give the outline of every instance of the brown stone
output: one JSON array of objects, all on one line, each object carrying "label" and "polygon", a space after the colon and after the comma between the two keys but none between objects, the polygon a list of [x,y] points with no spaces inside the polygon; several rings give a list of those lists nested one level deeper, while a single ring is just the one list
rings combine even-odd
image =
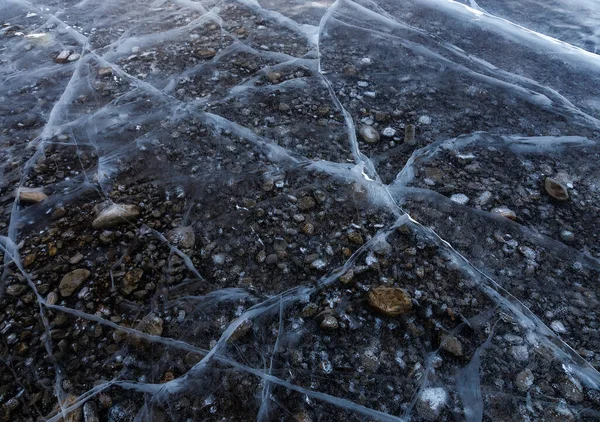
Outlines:
[{"label": "brown stone", "polygon": [[28,205],[35,204],[39,203],[47,199],[47,195],[40,189],[26,188],[20,188],[18,196],[19,196],[19,203]]},{"label": "brown stone", "polygon": [[216,50],[215,50],[211,48],[208,48],[204,49],[199,49],[195,51],[195,54],[199,57],[203,59],[209,59],[213,58],[216,54]]},{"label": "brown stone", "polygon": [[124,204],[113,204],[100,212],[96,218],[92,221],[92,227],[96,229],[102,229],[111,228],[118,225],[123,224],[136,218],[140,213],[140,209],[136,205]]},{"label": "brown stone", "polygon": [[83,282],[84,282],[89,278],[91,274],[89,270],[85,269],[77,269],[65,275],[62,279],[59,285],[59,291],[63,297],[67,297],[71,296],[73,292],[79,288]]},{"label": "brown stone", "polygon": [[554,179],[547,177],[544,183],[545,191],[553,198],[559,201],[565,201],[569,199],[568,191],[566,186]]},{"label": "brown stone", "polygon": [[368,296],[369,304],[378,311],[388,316],[396,316],[405,314],[411,311],[412,307],[411,297],[404,289],[388,287],[376,287],[370,291]]}]

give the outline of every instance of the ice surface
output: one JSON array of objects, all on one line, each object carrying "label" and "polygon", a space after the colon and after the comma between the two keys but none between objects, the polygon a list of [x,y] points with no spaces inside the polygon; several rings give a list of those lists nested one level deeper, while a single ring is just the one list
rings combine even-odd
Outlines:
[{"label": "ice surface", "polygon": [[[2,277],[0,283],[0,420],[30,421],[347,420],[590,421],[600,419],[600,231],[598,223],[600,196],[600,37],[600,6],[594,1],[392,0],[322,1],[198,0],[4,0],[0,5],[0,160]],[[377,300],[409,299],[399,307],[376,305],[370,291],[389,292]],[[546,191],[547,178],[565,197]]]}]

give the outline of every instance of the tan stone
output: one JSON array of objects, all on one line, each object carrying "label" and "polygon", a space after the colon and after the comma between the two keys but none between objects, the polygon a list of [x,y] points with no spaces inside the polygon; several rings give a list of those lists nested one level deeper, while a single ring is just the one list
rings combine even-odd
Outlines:
[{"label": "tan stone", "polygon": [[370,291],[368,296],[369,304],[378,311],[388,316],[396,316],[408,313],[412,308],[411,298],[405,289],[388,287],[376,287]]}]

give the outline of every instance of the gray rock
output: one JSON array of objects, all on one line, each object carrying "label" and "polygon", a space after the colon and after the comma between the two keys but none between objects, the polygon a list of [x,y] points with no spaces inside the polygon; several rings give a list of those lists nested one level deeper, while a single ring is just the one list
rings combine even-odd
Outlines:
[{"label": "gray rock", "polygon": [[415,126],[411,124],[407,124],[405,128],[404,143],[408,144],[409,145],[415,145],[416,143],[415,137],[416,133]]},{"label": "gray rock", "polygon": [[362,138],[365,142],[373,144],[374,143],[378,142],[380,138],[378,131],[371,126],[366,125],[361,127],[359,132]]},{"label": "gray rock", "polygon": [[63,297],[67,297],[71,296],[73,292],[79,288],[91,275],[90,271],[86,269],[77,269],[65,275],[62,279],[59,285],[59,291]]},{"label": "gray rock", "polygon": [[463,356],[463,347],[461,342],[454,336],[449,335],[444,337],[443,336],[440,347],[444,350],[457,357]]},{"label": "gray rock", "polygon": [[544,182],[544,186],[546,193],[554,199],[560,201],[565,201],[569,199],[568,191],[566,186],[558,181],[549,177],[547,177]]},{"label": "gray rock", "polygon": [[123,224],[134,219],[140,215],[140,209],[136,205],[124,204],[113,204],[101,211],[92,223],[92,227],[96,229],[102,229],[111,228],[121,224]]},{"label": "gray rock", "polygon": [[189,249],[194,247],[195,243],[195,235],[192,226],[187,226],[185,227],[179,227],[171,230],[167,233],[167,237],[168,241],[174,245],[179,248],[185,249]]},{"label": "gray rock", "polygon": [[339,325],[337,319],[332,315],[326,315],[320,325],[322,329],[328,329],[332,330],[333,329],[337,329]]},{"label": "gray rock", "polygon": [[533,384],[534,380],[534,376],[531,370],[528,368],[518,373],[515,379],[515,384],[518,390],[522,392],[526,392]]}]

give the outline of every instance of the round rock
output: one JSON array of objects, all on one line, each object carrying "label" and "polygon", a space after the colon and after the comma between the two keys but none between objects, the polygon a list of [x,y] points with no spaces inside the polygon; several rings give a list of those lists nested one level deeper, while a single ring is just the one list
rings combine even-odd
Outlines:
[{"label": "round rock", "polygon": [[378,131],[371,126],[366,125],[361,127],[359,132],[363,140],[368,143],[372,144],[378,142],[380,138]]}]

